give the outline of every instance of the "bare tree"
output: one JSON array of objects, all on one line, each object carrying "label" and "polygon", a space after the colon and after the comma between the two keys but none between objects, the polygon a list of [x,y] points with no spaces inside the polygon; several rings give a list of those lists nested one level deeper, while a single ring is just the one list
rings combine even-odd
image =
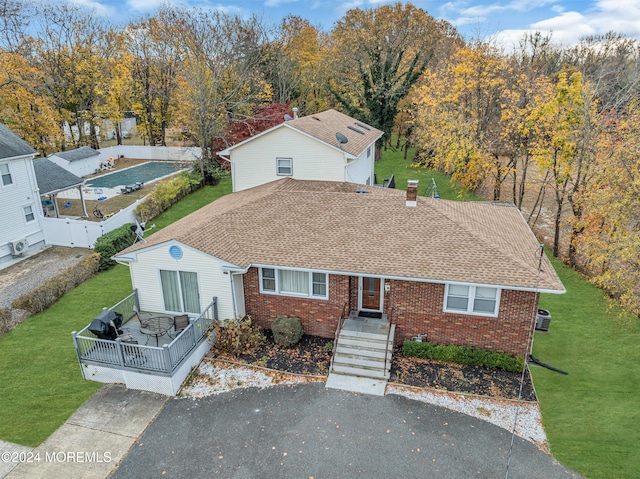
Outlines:
[{"label": "bare tree", "polygon": [[266,38],[262,22],[256,17],[243,19],[216,11],[190,10],[183,12],[173,12],[174,23],[180,26],[182,47],[184,51],[184,67],[181,73],[181,79],[185,88],[181,90],[183,112],[186,124],[192,128],[202,150],[200,168],[204,178],[213,179],[217,165],[213,157],[213,140],[224,128],[230,119],[239,115],[250,114],[252,105],[261,101],[271,101],[265,92],[266,84],[258,68],[261,58],[262,47]]},{"label": "bare tree", "polygon": [[173,10],[168,7],[164,7],[157,12],[156,16],[141,20],[128,26],[125,33],[127,51],[133,56],[132,63],[132,75],[135,83],[134,93],[141,106],[141,116],[145,133],[150,145],[166,145],[166,132],[171,120],[175,102],[175,93],[178,87],[176,80],[177,72],[182,61],[181,54],[179,49],[180,43],[176,38],[180,33],[175,22]]}]

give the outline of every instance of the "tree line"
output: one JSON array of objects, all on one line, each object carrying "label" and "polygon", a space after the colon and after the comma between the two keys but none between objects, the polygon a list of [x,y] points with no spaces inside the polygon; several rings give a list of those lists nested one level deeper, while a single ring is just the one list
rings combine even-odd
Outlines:
[{"label": "tree line", "polygon": [[74,4],[44,4],[18,0],[0,0],[0,120],[43,154],[84,145],[100,148],[100,132],[107,120],[115,126],[118,144],[123,133],[117,129],[126,111],[134,111],[139,119],[138,134],[152,146],[176,140],[202,147],[201,171],[206,178],[216,170],[215,151],[237,142],[239,136],[277,123],[293,105],[304,115],[334,107],[385,132],[382,148],[417,148],[417,163],[444,171],[469,189],[485,192],[491,200],[514,202],[534,229],[548,236],[553,254],[565,259],[638,315],[640,309],[640,44],[616,32],[585,38],[575,46],[555,46],[549,37],[536,33],[525,35],[515,49],[507,51],[490,41],[462,39],[454,27],[409,4],[384,5],[374,9],[351,9],[326,33],[302,17],[289,16],[273,26],[256,16],[243,17],[210,10],[162,7],[152,14],[117,26]]}]

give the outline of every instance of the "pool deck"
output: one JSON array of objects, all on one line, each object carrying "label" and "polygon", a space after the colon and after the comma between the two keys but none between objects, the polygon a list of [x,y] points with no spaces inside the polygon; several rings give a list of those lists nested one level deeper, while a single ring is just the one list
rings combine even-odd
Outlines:
[{"label": "pool deck", "polygon": [[[134,165],[124,169],[109,171],[102,175],[86,178],[82,189],[83,195],[85,200],[98,200],[99,198],[108,199],[121,194],[121,188],[127,185],[124,184],[113,187],[96,187],[85,184],[100,178],[123,172],[139,167],[144,164],[152,162],[157,162],[160,160],[149,160],[149,162]],[[145,184],[151,184],[171,177],[189,168],[184,169],[144,181]],[[75,199],[79,199],[79,193],[77,189],[74,189],[63,192],[57,196],[60,198]],[[184,161],[171,161],[171,163],[178,163],[189,164],[192,162]],[[140,181],[135,179],[130,182]]]}]

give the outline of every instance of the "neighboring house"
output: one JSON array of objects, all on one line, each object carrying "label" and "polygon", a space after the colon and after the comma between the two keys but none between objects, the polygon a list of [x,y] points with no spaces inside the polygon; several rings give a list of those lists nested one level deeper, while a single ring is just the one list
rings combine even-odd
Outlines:
[{"label": "neighboring house", "polygon": [[375,142],[382,136],[383,132],[335,110],[328,110],[324,112],[289,120],[220,152],[219,155],[230,162],[233,187],[233,191],[239,191],[285,177],[306,180],[343,181],[369,185],[374,183]]},{"label": "neighboring house", "polygon": [[44,245],[44,235],[42,223],[42,211],[36,178],[33,165],[33,159],[38,153],[5,126],[0,124],[0,263],[7,261],[29,250]]},{"label": "neighboring house", "polygon": [[70,172],[79,177],[84,177],[93,174],[100,169],[100,152],[90,147],[83,146],[79,148],[71,150],[56,153],[48,156],[48,159]]},{"label": "neighboring house", "polygon": [[399,190],[341,182],[299,180],[288,178],[227,195],[150,236],[145,243],[139,243],[116,255],[118,262],[129,264],[133,286],[137,291],[141,310],[176,314],[186,312],[196,316],[216,296],[220,318],[250,317],[260,326],[268,329],[276,315],[298,316],[307,334],[333,338],[344,311],[362,311],[381,315],[394,323],[396,342],[422,334],[435,343],[463,345],[526,355],[529,335],[537,310],[538,296],[540,292],[565,293],[563,286],[519,210],[511,205],[472,202],[457,202],[417,196],[417,184],[411,184],[406,192]]},{"label": "neighboring house", "polygon": [[87,214],[84,200],[82,188],[84,180],[46,158],[40,158],[33,161],[37,183],[39,187],[44,216],[54,217],[58,218],[60,216],[56,199],[57,195],[62,192],[72,189],[78,189],[85,218]]}]

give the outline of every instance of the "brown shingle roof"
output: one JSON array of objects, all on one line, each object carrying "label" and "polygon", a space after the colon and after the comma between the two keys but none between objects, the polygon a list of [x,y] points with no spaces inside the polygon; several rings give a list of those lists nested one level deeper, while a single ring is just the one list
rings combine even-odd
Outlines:
[{"label": "brown shingle roof", "polygon": [[[361,154],[369,145],[382,136],[383,132],[371,126],[358,121],[351,117],[335,110],[332,109],[319,113],[298,118],[287,122],[288,125],[333,146],[339,147],[346,152],[352,155],[357,156]],[[341,133],[348,139],[347,143],[340,146],[336,138],[336,133]]]},{"label": "brown shingle roof", "polygon": [[[252,265],[269,265],[439,281],[452,281],[500,285],[508,287],[560,291],[565,290],[547,258],[542,259],[542,271],[538,274],[539,244],[516,207],[484,203],[459,202],[419,197],[417,207],[406,207],[404,191],[348,183],[298,180],[287,178],[225,196],[149,237],[146,244],[140,242],[119,255],[126,256],[131,252],[172,240],[178,241],[242,268]],[[367,189],[369,193],[355,193],[359,189]]]}]

